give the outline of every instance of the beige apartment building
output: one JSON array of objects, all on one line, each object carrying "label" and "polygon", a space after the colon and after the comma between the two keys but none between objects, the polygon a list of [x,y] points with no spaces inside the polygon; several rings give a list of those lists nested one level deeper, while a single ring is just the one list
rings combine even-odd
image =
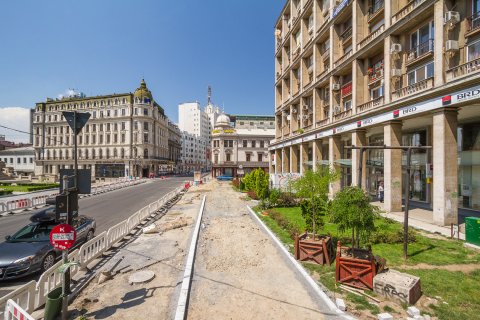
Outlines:
[{"label": "beige apartment building", "polygon": [[[275,24],[275,105],[276,127],[275,139],[270,148],[270,171],[273,184],[281,187],[286,181],[319,164],[327,165],[341,171],[341,179],[330,186],[332,194],[347,185],[358,185],[359,151],[351,151],[344,146],[431,146],[432,150],[417,150],[412,156],[410,197],[415,205],[432,209],[434,223],[441,225],[456,223],[459,215],[480,215],[480,0],[451,1],[447,0],[288,0]],[[365,153],[361,180],[363,188],[375,195],[381,182],[385,184],[385,209],[389,211],[401,211],[406,175],[406,155],[400,150],[370,150]]]},{"label": "beige apartment building", "polygon": [[168,139],[169,135],[168,120],[162,107],[155,102],[152,94],[143,80],[134,93],[115,94],[100,96],[89,97],[79,94],[58,99],[47,98],[46,102],[36,103],[35,111],[33,115],[33,139],[35,151],[35,175],[58,178],[59,169],[66,168],[73,168],[74,160],[73,150],[74,138],[72,131],[63,117],[62,112],[67,111],[89,112],[91,116],[87,123],[78,136],[78,163],[80,169],[92,169],[92,177],[100,178],[105,177],[147,177],[152,173],[167,171],[169,160],[169,148]]}]

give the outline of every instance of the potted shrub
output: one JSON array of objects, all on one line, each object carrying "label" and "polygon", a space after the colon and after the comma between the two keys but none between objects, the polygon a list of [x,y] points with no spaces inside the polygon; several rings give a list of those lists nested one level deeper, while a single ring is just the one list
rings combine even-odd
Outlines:
[{"label": "potted shrub", "polygon": [[333,245],[331,237],[327,235],[318,235],[316,231],[324,226],[323,217],[328,211],[329,202],[328,197],[328,192],[329,184],[337,178],[337,173],[327,167],[319,167],[316,171],[306,170],[302,177],[291,182],[291,188],[302,201],[301,207],[303,216],[307,226],[304,234],[297,236],[295,240],[295,256],[297,260],[314,262],[320,264],[332,264],[334,256]]},{"label": "potted shrub", "polygon": [[337,243],[336,266],[336,281],[341,282],[347,285],[364,289],[373,289],[373,279],[381,266],[376,262],[376,258],[373,255],[370,247],[365,249],[360,247],[360,243],[367,243],[370,235],[375,229],[375,220],[379,215],[379,209],[370,203],[369,196],[361,189],[357,187],[347,187],[337,193],[333,201],[331,202],[330,211],[331,222],[337,225],[339,232],[351,231],[351,247],[342,247],[340,242]]}]

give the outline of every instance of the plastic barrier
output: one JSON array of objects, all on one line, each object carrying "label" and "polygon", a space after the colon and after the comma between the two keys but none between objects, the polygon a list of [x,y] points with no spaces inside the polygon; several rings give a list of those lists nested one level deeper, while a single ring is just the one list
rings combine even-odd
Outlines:
[{"label": "plastic barrier", "polygon": [[0,316],[3,311],[8,303],[9,300],[14,302],[18,305],[22,306],[23,309],[28,312],[33,312],[34,310],[36,290],[36,282],[33,280],[11,292],[3,297],[0,298]]},{"label": "plastic barrier", "polygon": [[16,303],[12,300],[8,300],[5,308],[5,312],[4,319],[7,320],[36,320],[31,316],[23,309]]},{"label": "plastic barrier", "polygon": [[[45,304],[46,298],[49,292],[56,288],[61,287],[62,275],[57,272],[57,270],[63,263],[62,259],[42,274],[37,282],[36,286],[36,290],[35,309]],[[79,262],[79,255],[78,257],[79,250],[77,249],[68,255],[70,261],[75,262]],[[76,266],[72,267],[70,272],[72,277],[78,272],[79,268]]]},{"label": "plastic barrier", "polygon": [[109,248],[107,238],[107,231],[103,232],[84,244],[80,247],[78,255],[79,255],[79,262],[82,268],[87,266],[91,261],[101,255]]},{"label": "plastic barrier", "polygon": [[110,248],[110,247],[121,239],[129,232],[127,222],[126,220],[125,220],[110,228],[107,232],[107,247]]}]

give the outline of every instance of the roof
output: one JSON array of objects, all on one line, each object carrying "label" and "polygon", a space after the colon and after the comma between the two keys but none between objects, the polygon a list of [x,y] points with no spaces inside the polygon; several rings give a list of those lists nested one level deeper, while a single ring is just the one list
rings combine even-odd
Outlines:
[{"label": "roof", "polygon": [[274,137],[275,135],[275,129],[236,129],[236,134],[239,135],[257,136]]},{"label": "roof", "polygon": [[0,155],[33,155],[35,154],[34,147],[32,146],[30,147],[24,147],[8,149],[0,151]]}]

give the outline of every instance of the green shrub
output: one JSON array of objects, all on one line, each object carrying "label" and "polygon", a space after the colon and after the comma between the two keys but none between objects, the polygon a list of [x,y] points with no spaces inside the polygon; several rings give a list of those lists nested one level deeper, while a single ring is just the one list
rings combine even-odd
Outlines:
[{"label": "green shrub", "polygon": [[248,197],[250,197],[252,199],[257,200],[258,198],[256,192],[253,190],[251,190],[247,192]]},{"label": "green shrub", "polygon": [[290,192],[281,192],[279,197],[278,200],[278,204],[276,205],[283,207],[292,207],[297,205],[297,202],[294,194]]},{"label": "green shrub", "polygon": [[259,168],[254,170],[246,175],[243,179],[245,186],[245,190],[250,191],[255,191],[256,196],[260,199],[264,199],[268,196],[269,186],[269,179],[267,174],[265,174],[264,170]]},{"label": "green shrub", "polygon": [[[381,228],[377,228],[370,236],[370,240],[371,244],[381,244],[379,243],[392,244],[403,243],[403,236],[404,238],[403,230],[389,231]],[[409,228],[408,233],[408,239],[409,243],[414,243],[416,240],[416,233],[413,228]]]},{"label": "green shrub", "polygon": [[273,209],[268,211],[270,217],[277,222],[278,225],[282,228],[287,231],[292,239],[295,239],[295,235],[301,233],[301,231],[298,226],[292,223],[279,212]]},{"label": "green shrub", "polygon": [[272,207],[273,206],[277,206],[279,201],[279,199],[281,195],[281,191],[278,189],[271,189],[269,195],[269,201]]},{"label": "green shrub", "polygon": [[[312,204],[310,200],[305,200],[305,199],[300,202],[300,204],[302,217],[305,219],[306,226],[306,230],[313,233],[313,223],[312,219],[313,215]],[[322,208],[324,207],[325,201],[316,197],[314,201],[315,209],[316,207],[315,214],[315,223],[317,230],[323,228],[325,224],[324,220],[325,212]]]}]

